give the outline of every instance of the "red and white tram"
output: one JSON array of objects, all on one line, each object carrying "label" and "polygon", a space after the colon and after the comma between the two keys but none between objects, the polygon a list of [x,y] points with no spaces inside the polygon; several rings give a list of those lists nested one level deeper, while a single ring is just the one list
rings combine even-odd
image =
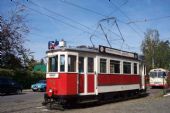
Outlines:
[{"label": "red and white tram", "polygon": [[103,46],[99,46],[99,48],[77,47],[76,48],[62,47],[56,49],[52,49],[47,51],[47,59],[48,59],[46,76],[47,84],[45,98],[45,103],[50,103],[48,102],[54,101],[62,105],[68,102],[78,102],[88,100],[108,98],[114,98],[119,95],[124,95],[139,94],[146,91],[145,78],[145,68],[141,60],[138,59],[138,55],[135,53],[123,51]]},{"label": "red and white tram", "polygon": [[168,70],[160,68],[155,68],[157,69],[151,69],[149,73],[149,84],[150,82],[149,86],[154,87],[160,87],[167,88],[168,86],[167,77],[168,79]]}]

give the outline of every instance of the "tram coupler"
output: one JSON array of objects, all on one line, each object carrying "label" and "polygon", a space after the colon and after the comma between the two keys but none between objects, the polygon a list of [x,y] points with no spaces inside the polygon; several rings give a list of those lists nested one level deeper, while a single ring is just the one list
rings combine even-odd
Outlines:
[{"label": "tram coupler", "polygon": [[57,101],[51,97],[48,97],[45,93],[44,98],[44,102],[43,100],[42,105],[46,106],[47,108],[53,110],[51,109],[55,109],[59,110],[64,111],[64,105],[60,102]]},{"label": "tram coupler", "polygon": [[44,106],[51,102],[51,98],[46,95],[48,94],[44,94],[44,101],[42,103],[43,107]]}]

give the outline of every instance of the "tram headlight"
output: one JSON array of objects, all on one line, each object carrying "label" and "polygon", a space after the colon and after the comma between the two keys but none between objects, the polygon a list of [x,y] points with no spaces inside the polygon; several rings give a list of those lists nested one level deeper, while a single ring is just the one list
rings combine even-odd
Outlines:
[{"label": "tram headlight", "polygon": [[49,89],[49,91],[51,94],[53,90],[51,89]]}]

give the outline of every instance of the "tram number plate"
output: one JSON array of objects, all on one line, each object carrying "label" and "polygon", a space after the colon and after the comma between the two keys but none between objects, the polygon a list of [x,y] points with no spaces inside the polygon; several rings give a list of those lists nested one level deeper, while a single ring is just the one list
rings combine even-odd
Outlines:
[{"label": "tram number plate", "polygon": [[55,76],[55,74],[50,74],[50,76]]},{"label": "tram number plate", "polygon": [[54,74],[52,73],[48,75],[51,77],[53,77],[58,78],[59,76],[59,74]]}]

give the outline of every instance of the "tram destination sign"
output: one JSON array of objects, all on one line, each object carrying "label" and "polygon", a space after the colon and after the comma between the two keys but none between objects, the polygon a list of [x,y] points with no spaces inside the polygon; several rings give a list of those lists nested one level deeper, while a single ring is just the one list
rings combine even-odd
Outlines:
[{"label": "tram destination sign", "polygon": [[116,49],[104,46],[100,45],[99,46],[99,51],[100,53],[104,53],[116,55],[121,56],[132,58],[133,58],[137,59],[138,57],[137,53],[129,52]]}]

